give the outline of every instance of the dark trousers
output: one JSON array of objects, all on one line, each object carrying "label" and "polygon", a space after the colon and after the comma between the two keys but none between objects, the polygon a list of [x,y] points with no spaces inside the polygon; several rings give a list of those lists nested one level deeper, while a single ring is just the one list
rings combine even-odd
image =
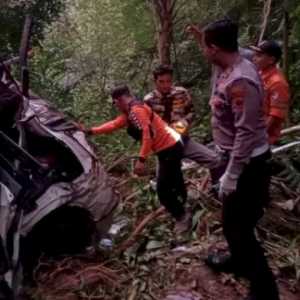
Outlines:
[{"label": "dark trousers", "polygon": [[157,179],[157,192],[160,203],[164,206],[167,210],[176,220],[180,220],[185,213],[184,208],[184,204],[187,197],[187,193],[181,169],[181,160],[183,156],[183,145],[181,142],[177,142],[175,145],[167,149],[161,151],[157,153],[159,164],[158,174]]},{"label": "dark trousers", "polygon": [[193,139],[188,136],[184,136],[183,139],[184,144],[183,157],[191,160],[197,163],[201,166],[208,167],[206,168],[213,169],[217,167],[218,167],[220,163],[219,154],[215,151],[202,144],[197,142]]},{"label": "dark trousers", "polygon": [[271,154],[268,152],[252,159],[245,168],[239,179],[236,192],[227,197],[223,203],[223,231],[228,243],[235,269],[242,275],[250,280],[251,288],[251,292],[256,296],[258,300],[279,300],[277,286],[272,273],[269,267],[262,247],[255,237],[255,228],[258,221],[263,215],[264,211],[264,207],[268,204],[269,196],[270,174],[268,160]]}]

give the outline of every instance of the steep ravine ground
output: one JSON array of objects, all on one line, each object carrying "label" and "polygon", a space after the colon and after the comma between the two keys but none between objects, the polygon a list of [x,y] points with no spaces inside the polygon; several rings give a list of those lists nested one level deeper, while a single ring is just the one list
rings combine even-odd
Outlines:
[{"label": "steep ravine ground", "polygon": [[[209,250],[217,248],[227,248],[222,236],[220,220],[220,204],[206,193],[208,186],[204,181],[206,177],[206,170],[194,170],[186,171],[186,176],[189,187],[189,202],[194,212],[192,233],[188,236],[176,237],[173,232],[173,224],[168,215],[160,211],[153,217],[152,212],[158,209],[159,205],[153,192],[149,190],[148,184],[149,178],[139,179],[130,177],[125,168],[113,170],[112,174],[121,199],[121,204],[116,215],[115,226],[118,230],[111,236],[113,244],[112,250],[108,245],[95,252],[91,249],[85,254],[71,258],[65,258],[57,262],[43,260],[36,271],[37,287],[30,289],[34,299],[53,300],[68,300],[91,299],[116,300],[234,300],[243,299],[247,292],[247,282],[226,274],[216,274],[206,267],[203,260]],[[257,234],[265,240],[264,244],[273,269],[279,283],[282,300],[300,300],[300,218],[290,201],[294,201],[292,192],[286,187],[282,187],[275,181],[272,187],[274,202],[261,223]],[[133,242],[123,243],[150,213],[149,221],[138,235],[134,235]],[[279,207],[278,203],[285,208]]]}]

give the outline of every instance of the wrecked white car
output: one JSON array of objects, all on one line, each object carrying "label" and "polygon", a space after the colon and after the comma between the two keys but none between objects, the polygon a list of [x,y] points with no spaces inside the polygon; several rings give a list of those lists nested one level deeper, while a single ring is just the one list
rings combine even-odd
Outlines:
[{"label": "wrecked white car", "polygon": [[[94,241],[98,241],[109,228],[111,224],[113,212],[118,203],[107,175],[98,160],[91,146],[87,141],[83,132],[79,130],[75,123],[69,120],[45,101],[36,96],[30,95],[26,97],[20,92],[16,82],[10,80],[2,81],[0,83],[0,261],[0,270],[1,274],[0,289],[0,298],[6,289],[11,290],[16,294],[17,277],[20,273],[20,267],[30,268],[38,256],[45,252],[51,255],[76,253],[84,249]],[[6,295],[2,298],[8,300],[10,296]],[[20,106],[22,110],[19,115]]]}]

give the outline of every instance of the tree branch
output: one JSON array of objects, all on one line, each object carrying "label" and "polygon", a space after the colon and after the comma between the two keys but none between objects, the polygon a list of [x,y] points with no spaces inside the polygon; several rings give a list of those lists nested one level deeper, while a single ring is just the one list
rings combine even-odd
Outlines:
[{"label": "tree branch", "polygon": [[126,241],[121,244],[117,251],[119,253],[121,253],[127,249],[134,244],[134,243],[140,234],[146,226],[146,225],[159,216],[165,213],[165,209],[164,207],[160,207],[155,211],[152,212],[145,217],[138,225],[134,230],[133,232]]},{"label": "tree branch", "polygon": [[295,125],[297,126],[294,126],[281,130],[281,136],[294,133],[296,132],[300,132],[300,125]]},{"label": "tree branch", "polygon": [[272,0],[266,0],[264,5],[263,14],[263,22],[261,26],[261,31],[258,42],[259,44],[262,41],[267,27],[269,15],[270,15],[272,3]]}]

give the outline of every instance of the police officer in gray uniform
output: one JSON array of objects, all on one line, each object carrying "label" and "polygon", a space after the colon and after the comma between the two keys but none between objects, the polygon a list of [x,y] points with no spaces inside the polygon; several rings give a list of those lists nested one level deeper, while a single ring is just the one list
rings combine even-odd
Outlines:
[{"label": "police officer in gray uniform", "polygon": [[210,255],[206,262],[217,271],[229,271],[245,277],[250,280],[250,292],[247,300],[278,300],[279,298],[276,282],[269,267],[263,250],[255,235],[255,228],[258,221],[262,216],[269,197],[270,172],[268,166],[270,155],[263,113],[263,93],[259,75],[251,62],[241,56],[238,50],[238,26],[227,19],[209,24],[201,30],[196,26],[191,25],[187,29],[195,38],[202,50],[205,57],[213,64],[212,91],[210,102],[212,114],[211,123],[214,142],[222,154],[226,159],[223,168],[223,173],[219,180],[220,184],[219,197],[223,203],[222,211],[223,231],[229,246],[230,256]]}]

